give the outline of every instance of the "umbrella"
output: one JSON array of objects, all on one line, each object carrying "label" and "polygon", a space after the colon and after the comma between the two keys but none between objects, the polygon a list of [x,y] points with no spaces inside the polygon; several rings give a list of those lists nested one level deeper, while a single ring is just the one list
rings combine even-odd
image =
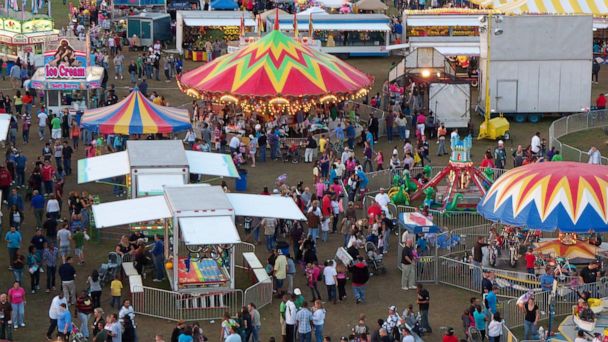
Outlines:
[{"label": "umbrella", "polygon": [[124,99],[116,104],[100,108],[90,110],[86,110],[81,120],[81,125],[84,129],[105,134],[142,134],[165,133],[184,131],[191,128],[188,110],[156,105],[149,100],[138,90],[134,90]]},{"label": "umbrella", "polygon": [[411,213],[401,213],[399,216],[399,223],[401,224],[411,233],[417,234],[422,233],[438,233],[442,232],[441,228],[433,223],[432,221],[422,214],[417,212],[413,212]]},{"label": "umbrella", "polygon": [[509,171],[496,180],[478,205],[478,212],[487,219],[513,225],[548,231],[559,229],[565,232],[587,232],[591,231],[603,232],[608,231],[608,168],[604,166],[572,162],[542,162],[515,168]]},{"label": "umbrella", "polygon": [[574,244],[568,245],[564,244],[558,239],[540,242],[536,244],[534,251],[539,253],[568,258],[573,263],[584,263],[596,259],[596,255],[599,251],[598,247],[582,241],[578,241]]}]

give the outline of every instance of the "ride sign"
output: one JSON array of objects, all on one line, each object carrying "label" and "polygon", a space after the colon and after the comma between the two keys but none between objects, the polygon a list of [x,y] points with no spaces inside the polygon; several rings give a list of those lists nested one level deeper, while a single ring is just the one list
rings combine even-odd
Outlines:
[{"label": "ride sign", "polygon": [[62,79],[69,78],[86,78],[86,67],[73,67],[61,64],[58,66],[51,66],[47,64],[45,67],[46,78],[58,78]]}]

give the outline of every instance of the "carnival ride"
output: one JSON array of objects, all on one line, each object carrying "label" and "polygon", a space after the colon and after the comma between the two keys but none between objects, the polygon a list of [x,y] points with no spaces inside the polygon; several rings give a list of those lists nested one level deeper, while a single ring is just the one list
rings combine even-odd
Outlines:
[{"label": "carnival ride", "polygon": [[[292,38],[279,31],[278,10],[275,14],[274,30],[257,40],[248,37],[250,43],[238,51],[227,54],[178,77],[177,82],[181,91],[191,96],[223,104],[231,103],[239,106],[247,113],[258,113],[262,115],[276,115],[285,112],[292,114],[301,109],[306,111],[319,104],[331,104],[346,100],[352,100],[366,95],[373,84],[373,78],[334,56],[317,51],[308,45],[313,41],[310,37]],[[297,21],[294,28],[297,33]]]},{"label": "carnival ride", "polygon": [[[550,246],[555,258],[579,255],[582,246],[573,234],[595,232],[599,233],[608,231],[608,201],[605,195],[608,191],[608,176],[605,166],[572,162],[553,162],[549,163],[535,163],[513,169],[505,173],[493,184],[477,207],[478,212],[488,220],[510,225],[545,231],[560,231],[564,234],[550,244],[540,246]],[[595,329],[595,321],[580,318],[576,314],[569,317],[578,328],[588,331]],[[556,302],[556,291],[553,290],[550,302],[553,307]],[[597,250],[590,249],[587,253],[595,259]],[[568,268],[569,262],[560,260],[560,267]],[[551,334],[551,322],[548,329]],[[589,302],[590,297],[584,299]]]},{"label": "carnival ride", "polygon": [[481,197],[486,194],[487,189],[492,185],[493,181],[487,174],[475,167],[470,155],[470,151],[472,146],[472,139],[470,135],[463,139],[457,138],[451,139],[451,145],[452,153],[448,165],[427,182],[423,184],[405,181],[415,190],[410,197],[411,202],[425,196],[424,205],[434,208],[438,208],[442,210],[474,210]]}]

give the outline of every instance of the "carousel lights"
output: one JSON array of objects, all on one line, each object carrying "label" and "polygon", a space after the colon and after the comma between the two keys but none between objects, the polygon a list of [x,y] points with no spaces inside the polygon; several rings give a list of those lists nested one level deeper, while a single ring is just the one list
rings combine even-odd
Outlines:
[{"label": "carousel lights", "polygon": [[325,103],[332,102],[332,103],[337,101],[339,99],[334,95],[328,95],[321,97],[319,100],[319,102],[323,104]]},{"label": "carousel lights", "polygon": [[219,99],[221,103],[226,103],[224,102],[233,103],[239,103],[239,101],[236,97],[227,94],[220,97],[220,99]]},{"label": "carousel lights", "polygon": [[282,105],[286,106],[290,104],[289,100],[286,99],[282,97],[277,97],[275,98],[274,98],[269,101],[268,102],[269,105]]}]

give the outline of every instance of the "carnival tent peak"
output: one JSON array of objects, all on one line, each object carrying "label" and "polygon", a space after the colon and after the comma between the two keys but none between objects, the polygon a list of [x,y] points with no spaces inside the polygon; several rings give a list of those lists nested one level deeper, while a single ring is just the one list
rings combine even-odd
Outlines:
[{"label": "carnival tent peak", "polygon": [[191,128],[188,111],[185,109],[181,109],[157,105],[148,99],[136,88],[124,99],[118,103],[113,105],[90,110],[86,110],[81,120],[81,126],[86,129],[104,134],[143,134],[168,133],[184,131]]}]

